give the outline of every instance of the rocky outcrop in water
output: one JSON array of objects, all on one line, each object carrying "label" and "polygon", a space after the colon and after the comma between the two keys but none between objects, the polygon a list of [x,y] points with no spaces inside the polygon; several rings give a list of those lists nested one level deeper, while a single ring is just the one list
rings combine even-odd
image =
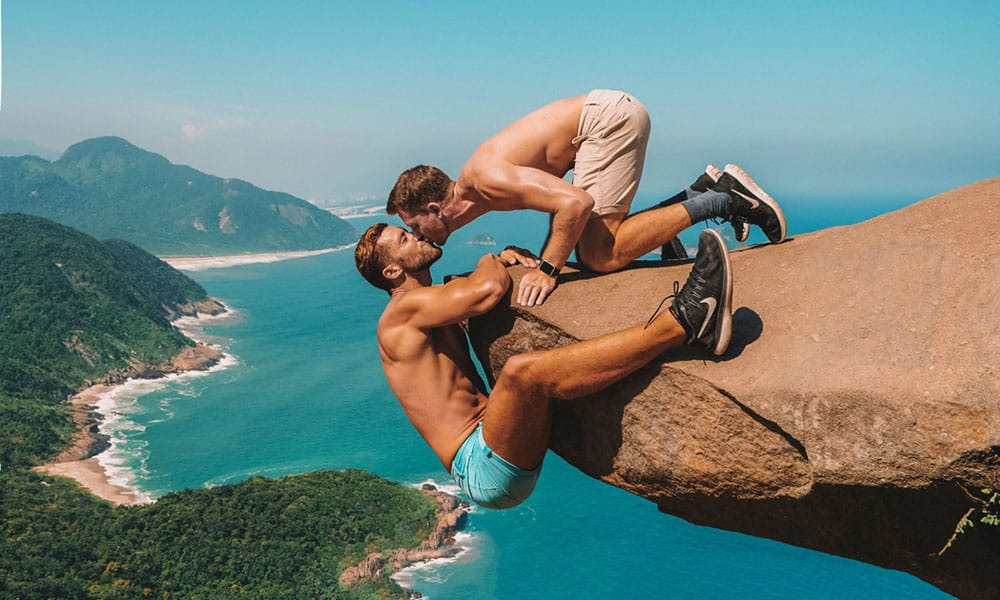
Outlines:
[{"label": "rocky outcrop in water", "polygon": [[[339,583],[347,587],[353,587],[363,580],[382,580],[386,575],[387,564],[391,574],[412,565],[436,559],[452,557],[459,553],[461,549],[455,545],[455,534],[463,528],[469,506],[454,496],[440,491],[433,485],[425,484],[421,491],[435,502],[437,521],[436,527],[418,547],[413,549],[401,548],[393,550],[387,555],[379,552],[371,553],[357,565],[345,569],[338,578]],[[420,597],[419,593],[414,592],[410,597]]]},{"label": "rocky outcrop in water", "polygon": [[202,301],[197,301],[169,306],[165,304],[161,307],[168,319],[172,320],[184,316],[189,316],[208,315],[215,316],[226,312],[226,308],[224,304],[216,299],[210,297]]},{"label": "rocky outcrop in water", "polygon": [[[961,597],[998,597],[1000,590],[1000,527],[977,522],[989,497],[982,489],[1000,490],[1000,241],[1000,177],[932,197],[907,208],[853,226],[833,228],[731,253],[734,272],[734,338],[728,353],[717,359],[687,348],[676,349],[605,392],[579,400],[555,403],[551,448],[584,473],[654,501],[661,510],[696,523],[748,533],[909,572]],[[528,310],[504,304],[470,323],[470,338],[488,372],[496,375],[510,355],[591,338],[645,321],[676,280],[685,281],[691,262],[650,262],[607,276],[568,272],[544,306]],[[957,536],[948,551],[939,554],[966,512],[976,525]]]}]

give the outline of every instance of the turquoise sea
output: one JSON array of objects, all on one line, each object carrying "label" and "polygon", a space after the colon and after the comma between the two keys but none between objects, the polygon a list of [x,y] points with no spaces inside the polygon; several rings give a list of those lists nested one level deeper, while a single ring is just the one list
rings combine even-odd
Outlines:
[{"label": "turquoise sea", "polygon": [[[361,468],[410,485],[429,480],[448,485],[448,475],[406,420],[383,379],[374,339],[375,325],[387,296],[366,284],[354,270],[351,249],[300,259],[189,272],[213,295],[235,310],[226,318],[199,321],[195,335],[222,346],[232,359],[211,373],[124,386],[108,399],[106,429],[115,437],[115,447],[102,458],[117,478],[154,497],[176,490],[234,483],[254,475],[277,476],[321,469]],[[506,512],[474,511],[470,516],[462,556],[405,574],[405,583],[433,600],[625,598],[940,598],[949,596],[910,575],[745,535],[698,526],[659,512],[652,503],[587,477],[550,452],[537,491],[521,506]],[[510,242],[537,249],[548,222],[542,214],[491,214],[454,234],[434,272],[436,282],[446,274],[468,271],[488,248],[467,243],[474,235],[491,232],[500,247]],[[918,198],[783,201],[792,234],[834,225],[856,222],[912,202]],[[701,224],[681,236],[692,247]],[[376,218],[351,221],[361,231]]]}]

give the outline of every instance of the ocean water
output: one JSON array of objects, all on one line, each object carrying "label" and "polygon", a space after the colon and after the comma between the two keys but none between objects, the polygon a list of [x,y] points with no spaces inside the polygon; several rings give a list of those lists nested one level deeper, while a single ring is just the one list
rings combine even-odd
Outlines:
[{"label": "ocean water", "polygon": [[[175,490],[239,482],[253,475],[277,476],[319,469],[361,468],[407,484],[451,482],[441,465],[409,424],[384,382],[374,338],[375,323],[387,297],[367,284],[354,271],[351,250],[274,263],[241,265],[189,273],[235,311],[225,318],[183,322],[185,329],[226,349],[228,361],[206,374],[190,374],[161,381],[130,383],[105,399],[106,428],[116,443],[101,459],[115,478],[154,498]],[[434,600],[624,598],[941,598],[949,596],[910,575],[750,536],[698,526],[658,512],[652,503],[587,477],[550,452],[536,491],[523,505],[506,512],[474,510],[460,541],[466,550],[455,560],[442,561],[404,573],[399,580]],[[454,234],[434,272],[435,280],[471,269],[486,248],[465,243],[476,234],[491,233],[501,247],[509,242],[533,248],[543,239],[547,221],[543,214],[517,213],[489,215]],[[912,202],[916,197],[875,200],[783,202],[792,233],[856,222]],[[694,247],[700,224],[681,237]],[[361,230],[376,219],[366,218],[351,221]]]}]

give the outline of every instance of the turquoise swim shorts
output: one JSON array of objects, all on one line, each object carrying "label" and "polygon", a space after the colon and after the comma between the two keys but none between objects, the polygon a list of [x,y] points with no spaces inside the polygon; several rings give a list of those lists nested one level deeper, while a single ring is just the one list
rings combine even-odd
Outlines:
[{"label": "turquoise swim shorts", "polygon": [[541,467],[531,470],[524,470],[512,464],[491,450],[483,439],[482,422],[460,447],[453,461],[451,473],[465,494],[475,503],[486,508],[495,509],[504,509],[513,507],[523,502],[532,492],[539,476]]}]

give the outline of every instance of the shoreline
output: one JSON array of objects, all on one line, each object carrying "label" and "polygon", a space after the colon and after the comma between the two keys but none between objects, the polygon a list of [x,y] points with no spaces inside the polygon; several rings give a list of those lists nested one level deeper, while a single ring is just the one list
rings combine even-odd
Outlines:
[{"label": "shoreline", "polygon": [[355,245],[351,244],[316,250],[284,251],[211,256],[162,256],[158,258],[178,270],[195,271],[252,264],[270,263],[325,254],[351,248]]},{"label": "shoreline", "polygon": [[97,428],[103,417],[95,409],[103,394],[113,389],[113,385],[98,383],[82,389],[72,396],[70,400],[74,420],[77,430],[74,434],[72,446],[58,455],[51,461],[33,469],[37,472],[55,476],[69,477],[98,497],[118,505],[132,505],[146,503],[137,491],[111,483],[106,471],[97,459],[97,455],[105,449],[107,442]]},{"label": "shoreline", "polygon": [[[118,505],[148,504],[155,501],[138,490],[114,483],[106,467],[97,458],[111,447],[107,435],[100,431],[100,425],[104,420],[104,415],[98,411],[98,405],[106,394],[134,379],[156,380],[172,374],[209,370],[227,357],[221,350],[194,339],[196,346],[182,348],[180,352],[164,363],[153,366],[141,364],[132,365],[125,371],[113,370],[97,381],[81,389],[71,396],[69,401],[75,427],[72,445],[49,461],[33,468],[38,473],[71,478],[95,496]],[[217,316],[231,312],[220,301],[211,299],[186,307],[178,307],[174,321],[182,317],[191,318]],[[196,309],[213,307],[211,312],[197,312]]]},{"label": "shoreline", "polygon": [[456,543],[456,536],[464,527],[471,506],[459,498],[430,483],[425,483],[418,489],[434,501],[437,523],[434,530],[415,549],[400,548],[394,549],[385,554],[378,552],[371,553],[357,565],[346,568],[337,579],[339,583],[350,588],[366,580],[380,581],[388,578],[410,593],[412,598],[421,598],[421,594],[393,577],[406,569],[413,568],[432,561],[443,559],[451,559],[463,552],[463,548]]}]

